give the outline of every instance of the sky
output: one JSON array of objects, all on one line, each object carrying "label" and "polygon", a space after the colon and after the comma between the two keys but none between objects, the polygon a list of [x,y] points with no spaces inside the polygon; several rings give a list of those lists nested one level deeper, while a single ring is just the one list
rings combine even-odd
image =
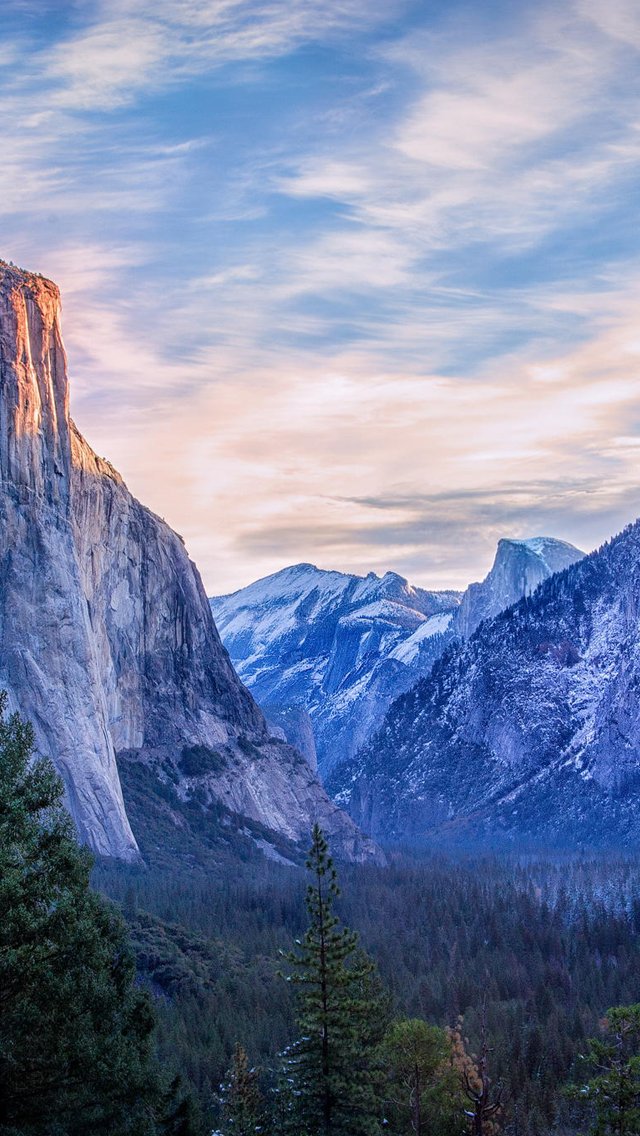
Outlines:
[{"label": "sky", "polygon": [[294,562],[356,572],[396,570],[423,587],[461,587],[487,573],[499,537],[557,536],[589,551],[637,516],[640,502],[640,7],[635,0],[437,0],[2,0],[0,41],[0,256],[53,279],[61,286],[73,416],[93,447],[117,466],[134,493],[182,534],[211,594],[226,593]]}]

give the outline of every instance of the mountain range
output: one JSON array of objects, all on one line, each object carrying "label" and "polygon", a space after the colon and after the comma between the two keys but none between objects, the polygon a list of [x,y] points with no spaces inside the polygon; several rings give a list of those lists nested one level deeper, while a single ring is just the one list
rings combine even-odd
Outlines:
[{"label": "mountain range", "polygon": [[321,570],[310,564],[292,566],[227,596],[210,599],[215,622],[238,672],[266,713],[288,732],[282,708],[308,712],[312,726],[319,769],[325,778],[336,765],[355,755],[380,726],[391,703],[426,674],[454,639],[470,635],[478,624],[534,590],[543,579],[578,560],[584,554],[566,542],[542,537],[529,540],[499,540],[493,567],[482,583],[472,584],[464,591],[426,591],[391,571],[380,577],[372,573],[365,577]]},{"label": "mountain range", "polygon": [[479,626],[470,639],[452,644],[428,676],[393,704],[377,734],[357,755],[334,771],[328,786],[335,796],[369,832],[390,841],[415,844],[454,841],[528,842],[571,847],[582,844],[635,847],[640,836],[640,523],[636,522],[599,550],[543,582],[534,593]]},{"label": "mountain range", "polygon": [[[0,686],[8,691],[10,706],[32,721],[39,751],[51,757],[65,781],[68,804],[80,834],[99,854],[133,860],[140,854],[127,812],[118,766],[142,766],[158,785],[206,813],[211,806],[256,823],[269,841],[269,832],[295,845],[306,840],[313,822],[318,819],[338,854],[355,859],[380,859],[380,852],[328,798],[308,762],[271,727],[234,670],[217,632],[198,571],[187,555],[182,539],[130,494],[116,469],[95,454],[69,418],[69,389],[60,326],[60,295],[54,283],[0,262],[0,515],[4,536],[0,560]],[[165,821],[170,826],[184,823],[167,803]]]},{"label": "mountain range", "polygon": [[[394,572],[363,577],[299,564],[209,602],[180,536],[133,497],[114,467],[94,453],[71,420],[58,290],[51,282],[0,261],[0,511],[5,539],[0,557],[0,686],[8,692],[10,705],[32,721],[39,751],[50,756],[64,778],[68,804],[82,838],[102,855],[135,861],[140,855],[136,833],[159,849],[165,842],[196,858],[203,842],[226,844],[225,826],[275,860],[295,856],[317,819],[338,855],[355,860],[383,862],[375,840],[416,845],[455,842],[633,845],[640,834],[640,525],[636,523],[589,557],[557,538],[501,539],[488,577],[462,592],[418,588]],[[317,765],[333,800],[318,781]]]}]

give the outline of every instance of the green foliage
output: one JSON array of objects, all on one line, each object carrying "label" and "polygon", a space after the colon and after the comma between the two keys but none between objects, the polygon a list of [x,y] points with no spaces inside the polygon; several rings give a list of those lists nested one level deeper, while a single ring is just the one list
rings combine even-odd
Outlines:
[{"label": "green foliage", "polygon": [[452,1129],[452,1112],[462,1112],[460,1084],[452,1065],[452,1046],[446,1031],[421,1019],[401,1019],[392,1023],[383,1040],[381,1048],[381,1062],[385,1072],[385,1079],[382,1088],[386,1116],[389,1122],[388,1131],[399,1134],[414,1133],[419,1136],[451,1133]]},{"label": "green foliage", "polygon": [[581,1101],[584,1106],[592,1106],[593,1123],[591,1129],[593,1136],[628,1136],[640,1132],[640,1004],[610,1008],[605,1015],[603,1037],[590,1039],[585,1060],[591,1068],[593,1074],[585,1084],[571,1086],[567,1093],[572,1099]]},{"label": "green foliage", "polygon": [[384,1030],[384,1007],[372,986],[373,965],[357,947],[357,934],[340,925],[333,911],[334,901],[340,894],[335,870],[323,834],[316,823],[307,866],[315,881],[308,886],[306,900],[309,924],[304,938],[284,957],[294,970],[288,979],[297,989],[297,1014],[298,1038],[286,1055],[281,1090],[285,1100],[285,1130],[295,1136],[373,1136],[380,1131],[380,1108],[376,1088],[378,1077],[374,1055]]},{"label": "green foliage", "polygon": [[245,1049],[240,1045],[236,1045],[232,1064],[227,1082],[223,1087],[223,1098],[222,1121],[225,1136],[253,1136],[257,1133],[266,1136],[267,1124],[265,1101],[259,1086],[259,1071],[250,1066]]},{"label": "green foliage", "polygon": [[[603,858],[562,860],[429,858],[419,860],[395,854],[388,868],[341,864],[340,874],[344,892],[333,908],[346,925],[359,928],[361,943],[377,964],[384,984],[391,989],[399,1012],[447,1027],[461,1019],[469,1050],[480,1050],[484,996],[493,1079],[506,1081],[509,1117],[517,1136],[547,1136],[555,1125],[570,1133],[573,1106],[559,1092],[573,1074],[573,1064],[607,1007],[635,1002],[640,988],[640,860]],[[127,805],[148,867],[103,862],[94,870],[95,885],[121,903],[133,887],[139,916],[146,911],[161,921],[167,936],[159,935],[160,955],[171,964],[175,947],[184,966],[194,963],[195,980],[167,988],[156,985],[154,966],[142,972],[157,997],[162,1058],[182,1068],[205,1104],[224,1078],[237,1040],[245,1045],[250,1060],[275,1077],[277,1056],[293,1037],[292,984],[275,982],[273,958],[305,934],[305,874],[255,855],[242,858],[221,837],[236,830],[221,824],[205,865],[190,857],[191,810],[170,804],[182,823],[174,826],[177,852],[169,859],[167,829],[155,854],[151,828],[143,829],[126,781]]]},{"label": "green foliage", "polygon": [[[173,1131],[165,1125],[177,1104],[177,1087],[163,1087],[155,1060],[153,1039],[154,1015],[149,996],[135,985],[135,967],[125,925],[117,911],[89,889],[90,855],[77,846],[71,821],[62,804],[63,785],[48,761],[34,758],[33,729],[16,715],[5,719],[6,695],[0,695],[0,1133],[24,1136],[101,1136],[156,1136]],[[183,1127],[175,1136],[192,1136],[197,1129]]]},{"label": "green foliage", "polygon": [[[157,1034],[160,1057],[167,1066],[181,1070],[196,1090],[202,1104],[213,1123],[215,1116],[210,1110],[238,1039],[242,1038],[250,1053],[275,1055],[288,1042],[293,1030],[293,1012],[279,1004],[280,981],[276,974],[275,947],[270,954],[249,953],[234,944],[186,929],[177,923],[134,909],[129,916],[132,942],[137,956],[140,980],[156,995]],[[260,914],[256,910],[256,922],[259,926]]]},{"label": "green foliage", "polygon": [[220,773],[226,767],[227,759],[225,755],[205,745],[200,744],[189,746],[184,746],[182,750],[179,765],[180,770],[188,777],[197,777],[204,776],[210,773]]}]

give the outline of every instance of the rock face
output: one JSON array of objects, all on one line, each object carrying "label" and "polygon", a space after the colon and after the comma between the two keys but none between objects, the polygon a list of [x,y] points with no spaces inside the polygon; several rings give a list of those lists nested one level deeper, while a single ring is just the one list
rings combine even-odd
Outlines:
[{"label": "rock face", "polygon": [[263,715],[237,677],[218,636],[198,572],[186,554],[181,537],[132,497],[115,469],[97,457],[69,420],[66,366],[60,331],[58,290],[44,279],[0,264],[0,502],[4,535],[0,577],[0,684],[8,690],[11,704],[34,722],[39,750],[51,756],[64,778],[70,807],[81,834],[97,852],[127,859],[138,855],[125,810],[115,756],[148,763],[184,796],[197,792],[204,805],[214,799],[297,842],[306,838],[314,820],[319,820],[338,853],[358,859],[379,858],[379,852],[328,799],[305,760],[290,746],[271,734]]},{"label": "rock face", "polygon": [[468,638],[481,621],[491,618],[525,596],[530,594],[549,576],[568,567],[583,557],[584,553],[567,542],[545,537],[537,537],[527,540],[501,539],[498,544],[493,567],[483,582],[471,584],[465,591],[455,621],[455,634],[461,638]]},{"label": "rock face", "polygon": [[406,580],[391,571],[381,578],[372,573],[365,577],[320,570],[309,564],[297,564],[229,595],[210,600],[220,634],[240,675],[261,705],[275,704],[304,707],[312,719],[320,771],[324,774],[338,761],[355,752],[381,720],[394,698],[430,667],[446,642],[446,634],[461,596],[455,592],[430,592],[410,586]]},{"label": "rock face", "polygon": [[304,708],[296,705],[266,704],[262,708],[272,733],[277,735],[280,730],[283,740],[287,741],[303,755],[314,772],[318,770],[317,754],[312,722],[309,714]]},{"label": "rock face", "polygon": [[366,830],[390,840],[415,843],[436,839],[545,842],[556,845],[636,845],[640,834],[640,526],[637,522],[601,549],[540,585],[536,592],[482,626],[467,642],[454,644],[436,664],[431,675],[393,705],[376,737],[355,759],[336,770],[329,787]]},{"label": "rock face", "polygon": [[482,620],[490,617],[534,590],[543,579],[583,557],[583,553],[563,541],[541,537],[528,540],[500,540],[491,572],[482,583],[470,585],[462,596],[456,592],[430,592],[412,586],[402,577],[390,572],[380,579],[372,573],[365,578],[320,570],[307,563],[288,568],[233,594],[210,600],[216,622],[238,672],[262,706],[274,701],[307,709],[313,724],[320,771],[325,778],[334,766],[354,755],[378,729],[393,701],[431,671],[433,664],[456,637],[467,637]]}]

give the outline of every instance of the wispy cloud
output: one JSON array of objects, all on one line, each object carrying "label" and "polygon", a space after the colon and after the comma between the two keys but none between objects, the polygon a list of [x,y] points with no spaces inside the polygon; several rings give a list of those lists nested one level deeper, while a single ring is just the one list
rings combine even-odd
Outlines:
[{"label": "wispy cloud", "polygon": [[[301,558],[358,571],[397,569],[431,586],[464,585],[486,567],[498,537],[548,532],[588,548],[635,514],[640,503],[640,445],[636,434],[640,387],[636,312],[640,296],[640,280],[625,290],[576,297],[576,307],[599,309],[597,334],[587,342],[553,357],[528,350],[495,359],[477,379],[403,372],[375,373],[362,357],[348,352],[322,364],[301,356],[298,365],[224,375],[183,402],[159,398],[152,432],[141,407],[115,441],[115,423],[104,420],[93,432],[117,461],[127,463],[135,490],[179,527],[204,570],[211,589],[219,591]],[[172,477],[158,482],[154,453],[160,448]],[[571,298],[564,294],[558,301],[566,309]]]},{"label": "wispy cloud", "polygon": [[[0,52],[0,224],[5,254],[54,276],[62,286],[77,417],[91,441],[121,467],[137,493],[185,534],[212,590],[223,591],[295,559],[354,569],[395,567],[431,584],[465,583],[486,566],[495,537],[546,529],[584,545],[593,544],[633,513],[640,470],[636,407],[640,389],[636,324],[638,239],[629,202],[640,196],[640,19],[632,2],[567,0],[560,5],[518,5],[507,21],[490,23],[490,6],[448,7],[435,16],[414,0],[366,4],[356,0],[83,0],[54,21],[48,39],[39,20],[27,20]],[[27,1],[24,12],[47,9]]]}]

